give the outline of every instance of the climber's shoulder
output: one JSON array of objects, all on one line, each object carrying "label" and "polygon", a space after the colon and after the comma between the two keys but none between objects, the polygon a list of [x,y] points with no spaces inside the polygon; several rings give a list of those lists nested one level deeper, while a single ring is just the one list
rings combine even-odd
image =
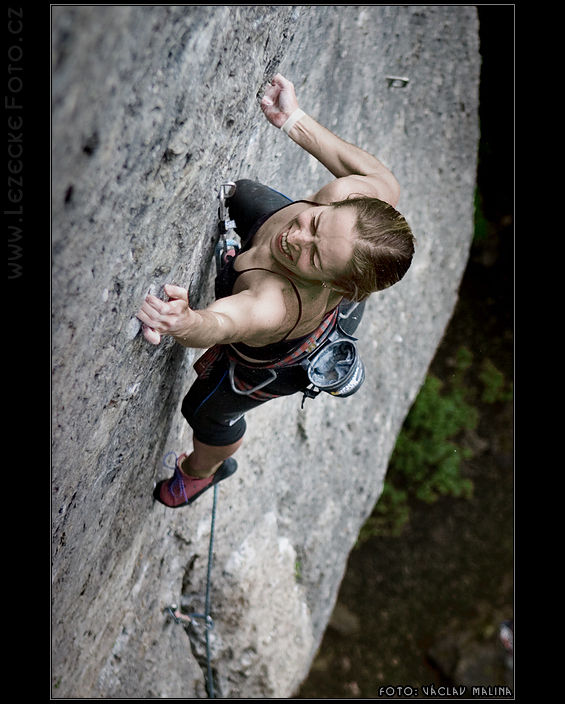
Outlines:
[{"label": "climber's shoulder", "polygon": [[361,196],[366,197],[377,198],[395,207],[399,198],[400,189],[397,180],[388,170],[364,175],[353,175],[337,178],[325,185],[314,194],[306,199],[319,203],[327,204]]}]

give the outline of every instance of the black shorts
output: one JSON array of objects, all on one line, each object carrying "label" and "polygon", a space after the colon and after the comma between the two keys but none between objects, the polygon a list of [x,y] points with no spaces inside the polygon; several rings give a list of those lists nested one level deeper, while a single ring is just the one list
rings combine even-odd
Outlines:
[{"label": "black shorts", "polygon": [[[245,414],[273,398],[304,392],[309,385],[307,373],[301,366],[291,366],[278,370],[276,379],[268,384],[268,397],[262,398],[260,392],[251,396],[238,394],[233,390],[229,375],[229,360],[225,352],[213,364],[205,377],[198,377],[183,400],[182,413],[193,430],[195,438],[205,444],[216,446],[231,445],[242,438],[246,430]],[[277,191],[252,181],[244,180],[237,182],[236,194],[228,202],[230,217],[236,222],[236,229],[242,241],[246,241],[248,233],[259,219],[292,202]],[[249,388],[254,388],[272,376],[268,370],[237,365],[237,379]],[[364,307],[362,303],[348,321],[348,331],[351,335],[360,321]]]},{"label": "black shorts", "polygon": [[[209,375],[205,378],[198,377],[183,400],[182,413],[199,441],[209,445],[220,446],[235,443],[243,436],[246,430],[245,414],[273,398],[286,396],[305,390],[310,383],[303,367],[293,366],[278,370],[276,379],[268,384],[268,397],[261,398],[254,395],[240,395],[233,390],[229,374],[229,360],[225,355],[212,365]],[[237,384],[239,388],[242,382],[252,389],[271,377],[270,371],[262,369],[253,369],[237,365]]]}]

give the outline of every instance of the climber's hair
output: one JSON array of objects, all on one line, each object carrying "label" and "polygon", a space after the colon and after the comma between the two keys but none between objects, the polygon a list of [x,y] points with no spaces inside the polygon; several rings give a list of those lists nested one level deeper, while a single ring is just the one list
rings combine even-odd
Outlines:
[{"label": "climber's hair", "polygon": [[357,235],[352,258],[345,273],[331,282],[331,287],[351,301],[363,301],[372,293],[390,287],[402,278],[410,266],[414,252],[415,240],[411,230],[404,217],[391,205],[379,199],[365,196],[354,196],[341,201],[330,203],[335,208],[353,207],[357,216],[355,228]]}]

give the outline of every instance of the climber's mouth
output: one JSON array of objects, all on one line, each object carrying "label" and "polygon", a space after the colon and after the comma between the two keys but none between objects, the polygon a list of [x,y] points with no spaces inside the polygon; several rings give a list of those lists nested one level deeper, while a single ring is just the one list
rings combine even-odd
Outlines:
[{"label": "climber's mouth", "polygon": [[290,248],[288,244],[288,231],[285,231],[278,236],[277,241],[278,248],[281,253],[288,259],[293,263],[292,253]]}]

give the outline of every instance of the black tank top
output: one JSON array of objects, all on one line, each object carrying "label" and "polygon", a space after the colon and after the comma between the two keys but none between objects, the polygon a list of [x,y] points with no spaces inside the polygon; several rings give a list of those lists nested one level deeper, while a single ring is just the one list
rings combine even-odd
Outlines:
[{"label": "black tank top", "polygon": [[[226,256],[226,263],[222,268],[215,281],[215,294],[217,299],[232,295],[234,286],[239,275],[249,271],[258,270],[268,271],[286,278],[292,286],[296,294],[299,307],[298,319],[293,327],[280,341],[260,347],[253,347],[239,342],[230,345],[237,351],[248,357],[263,361],[273,361],[285,357],[305,340],[312,335],[312,331],[305,335],[298,338],[289,338],[298,325],[302,315],[302,303],[298,289],[292,280],[284,275],[270,270],[257,267],[240,271],[235,270],[234,265],[237,256]],[[242,243],[240,254],[250,249],[255,235],[264,222],[277,212],[290,205],[303,202],[310,203],[310,201],[302,201],[298,200],[287,204],[262,216],[250,229]]]}]

